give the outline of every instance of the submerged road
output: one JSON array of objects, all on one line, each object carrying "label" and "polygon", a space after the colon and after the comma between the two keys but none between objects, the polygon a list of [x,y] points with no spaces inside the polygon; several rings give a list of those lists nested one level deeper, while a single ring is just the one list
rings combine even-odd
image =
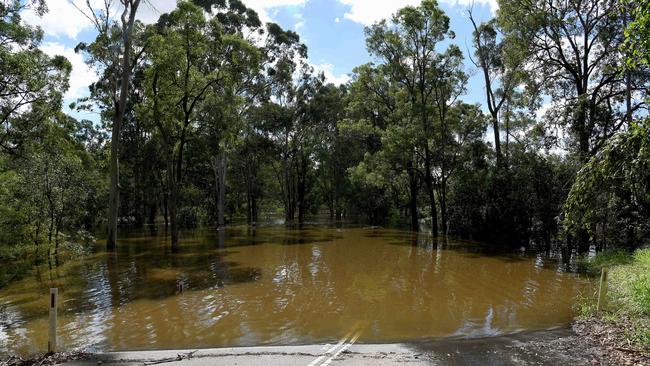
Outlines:
[{"label": "submerged road", "polygon": [[538,365],[590,365],[598,356],[593,350],[580,345],[581,341],[570,329],[559,329],[547,331],[522,333],[516,335],[476,339],[452,339],[402,344],[353,344],[359,334],[350,334],[336,344],[260,347],[246,347],[188,350],[138,351],[97,354],[88,359],[68,362],[72,366],[109,365],[151,365],[160,364],[172,366],[222,365],[307,366],[350,365]]}]

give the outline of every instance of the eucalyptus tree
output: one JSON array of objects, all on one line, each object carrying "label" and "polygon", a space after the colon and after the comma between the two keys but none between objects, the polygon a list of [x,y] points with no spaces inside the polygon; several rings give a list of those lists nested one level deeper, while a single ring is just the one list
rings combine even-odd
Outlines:
[{"label": "eucalyptus tree", "polygon": [[[310,101],[321,86],[323,81],[322,76],[313,76],[311,68],[301,59],[297,64],[291,59],[282,57],[275,68],[271,89],[272,99],[265,103],[264,108],[262,125],[267,137],[274,143],[277,157],[274,167],[285,212],[285,218],[287,222],[293,222],[298,215],[299,223],[303,222],[306,205],[307,181],[311,165],[310,156],[314,125],[314,121],[308,110]],[[299,76],[294,79],[294,72]]]},{"label": "eucalyptus tree", "polygon": [[189,138],[196,128],[201,104],[214,93],[227,87],[235,79],[239,78],[241,65],[255,65],[258,55],[256,48],[236,34],[225,33],[223,27],[216,18],[206,20],[202,8],[187,2],[179,2],[177,9],[160,17],[158,23],[148,29],[146,48],[150,64],[146,74],[146,90],[148,102],[143,112],[151,115],[162,141],[165,159],[167,163],[166,175],[169,194],[169,212],[171,227],[172,251],[178,251],[178,224],[177,219],[180,189],[183,182],[184,151]]},{"label": "eucalyptus tree", "polygon": [[257,123],[261,133],[275,145],[276,157],[273,167],[280,190],[280,199],[283,204],[286,222],[290,222],[303,213],[305,188],[307,168],[309,162],[304,142],[308,135],[308,116],[305,112],[308,101],[313,96],[322,80],[314,76],[312,68],[306,63],[307,49],[295,32],[283,29],[275,23],[267,23],[266,32],[261,49],[262,55],[261,71],[257,80],[259,107],[255,115],[260,119]]},{"label": "eucalyptus tree", "polygon": [[344,98],[348,89],[344,86],[336,86],[332,84],[327,84],[318,90],[310,104],[310,112],[318,126],[316,130],[319,138],[314,141],[314,157],[319,163],[316,169],[319,194],[328,208],[330,220],[341,220],[344,208],[344,197],[346,169],[350,167],[351,160],[345,154],[344,140],[341,135],[340,122],[345,117]]},{"label": "eucalyptus tree", "polygon": [[260,88],[259,81],[259,69],[263,67],[264,51],[263,47],[257,45],[265,35],[265,30],[257,13],[238,0],[193,0],[220,23],[224,34],[239,37],[252,45],[256,45],[258,55],[247,62],[235,62],[231,63],[230,77],[227,83],[215,84],[210,97],[203,102],[201,122],[210,142],[210,164],[214,174],[214,188],[217,213],[217,225],[222,228],[225,224],[225,214],[228,162],[228,156],[237,149],[237,144],[241,143],[240,137],[246,128],[244,118],[249,108],[259,101]]},{"label": "eucalyptus tree", "polygon": [[[357,164],[363,163],[363,168],[354,170],[354,181],[359,184],[364,177],[369,181],[365,183],[378,189],[377,180],[372,178],[370,167],[388,170],[397,177],[401,177],[401,172],[405,172],[408,177],[408,208],[411,230],[419,231],[418,206],[418,194],[420,189],[419,158],[416,152],[416,133],[408,111],[404,108],[406,95],[402,86],[392,80],[388,65],[378,65],[366,64],[355,68],[346,99],[348,118],[342,122],[346,134],[364,136],[364,143],[356,148],[367,153],[356,158]],[[383,190],[387,192],[393,189],[389,183]],[[383,161],[387,166],[380,165],[378,160]],[[374,195],[383,198],[384,193]],[[404,206],[400,202],[397,207]],[[397,182],[393,180],[385,183]]]},{"label": "eucalyptus tree", "polygon": [[625,96],[629,89],[633,93],[644,91],[643,78],[634,77],[630,80],[620,69],[623,59],[621,49],[623,41],[623,19],[616,0],[576,0],[568,1],[546,0],[516,1],[512,0],[500,0],[498,20],[510,47],[525,50],[526,57],[523,67],[539,83],[543,85],[543,89],[556,105],[550,112],[551,119],[567,127],[582,162],[586,162],[610,136],[624,127],[628,118],[643,107],[643,100],[634,101],[629,107],[625,107]]},{"label": "eucalyptus tree", "polygon": [[75,51],[86,51],[89,56],[89,63],[97,68],[101,75],[100,81],[91,87],[91,91],[102,89],[101,93],[94,92],[91,98],[96,102],[105,102],[105,111],[112,118],[111,147],[109,173],[110,185],[107,238],[106,242],[107,250],[115,250],[117,243],[117,232],[119,201],[119,156],[121,129],[127,107],[127,98],[129,91],[129,81],[132,71],[132,35],[135,24],[136,14],[141,0],[119,0],[121,7],[120,22],[115,21],[111,12],[115,7],[115,3],[111,0],[105,0],[102,8],[94,8],[90,2],[86,1],[87,9],[83,9],[72,2],[94,25],[98,35],[95,41],[89,45],[82,43],[76,47]]},{"label": "eucalyptus tree", "polygon": [[[472,63],[482,71],[485,89],[487,107],[491,116],[497,167],[501,169],[505,164],[501,144],[501,120],[502,110],[511,101],[517,85],[521,80],[519,67],[521,55],[517,53],[517,49],[507,46],[498,23],[495,19],[479,24],[475,21],[471,7],[467,13],[474,29],[473,36],[473,42],[475,59],[470,57]],[[506,126],[506,139],[509,139],[509,126]]]},{"label": "eucalyptus tree", "polygon": [[[440,184],[439,193],[443,200],[445,196],[445,180],[436,182],[435,174],[444,179],[446,172],[445,159],[440,156],[436,159],[434,149],[440,154],[444,154],[447,112],[451,106],[463,92],[467,77],[462,70],[462,52],[452,44],[444,53],[439,53],[436,48],[442,42],[455,36],[449,28],[449,19],[434,0],[425,0],[417,7],[406,7],[401,9],[394,15],[389,23],[384,20],[366,29],[368,51],[386,64],[392,80],[403,87],[407,96],[405,100],[406,106],[410,111],[408,117],[411,123],[418,123],[419,127],[417,135],[420,141],[416,150],[423,163],[423,177],[430,203],[430,212],[433,231],[438,232],[438,217],[435,193],[437,184]],[[441,206],[443,232],[447,232],[444,202]],[[439,166],[435,167],[437,159]]]},{"label": "eucalyptus tree", "polygon": [[[574,237],[586,231],[591,242],[599,249],[604,250],[616,248],[634,249],[650,236],[650,188],[649,161],[650,121],[646,115],[636,120],[632,120],[627,130],[616,133],[605,142],[601,150],[593,156],[589,160],[578,172],[565,204],[563,226]],[[620,4],[624,16],[631,16],[631,21],[625,29],[625,41],[624,45],[626,73],[646,70],[650,64],[648,36],[650,36],[650,6],[647,2],[625,1]],[[647,98],[647,91],[641,96]]]}]

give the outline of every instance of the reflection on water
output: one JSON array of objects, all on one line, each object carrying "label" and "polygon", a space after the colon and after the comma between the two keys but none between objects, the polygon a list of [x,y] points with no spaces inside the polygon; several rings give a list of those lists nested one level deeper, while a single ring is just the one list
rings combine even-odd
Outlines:
[{"label": "reflection on water", "polygon": [[301,230],[276,226],[258,228],[242,227],[216,233],[210,230],[187,231],[182,239],[182,253],[171,255],[167,239],[163,234],[134,234],[122,240],[116,254],[96,253],[70,261],[58,268],[40,268],[30,277],[0,290],[0,351],[28,354],[45,350],[47,345],[47,300],[50,287],[58,287],[60,296],[59,316],[60,342],[66,349],[81,348],[109,350],[215,347],[330,342],[346,334],[355,326],[361,329],[360,342],[389,342],[448,336],[476,337],[566,325],[572,317],[571,306],[576,294],[589,285],[575,275],[556,270],[556,266],[541,256],[503,255],[481,251],[474,245],[444,242],[427,236],[387,229],[310,227]]}]

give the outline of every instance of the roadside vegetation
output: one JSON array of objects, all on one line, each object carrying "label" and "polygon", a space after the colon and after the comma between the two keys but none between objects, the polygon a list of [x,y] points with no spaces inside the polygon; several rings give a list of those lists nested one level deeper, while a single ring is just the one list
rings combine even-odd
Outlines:
[{"label": "roadside vegetation", "polygon": [[614,343],[619,348],[632,350],[649,355],[650,351],[650,248],[638,250],[631,254],[618,251],[600,253],[589,260],[583,262],[583,269],[597,279],[603,268],[608,268],[608,288],[606,304],[599,313],[596,308],[596,295],[584,297],[577,307],[579,314],[579,321],[584,322],[591,327],[597,327],[601,328],[598,336],[604,343],[609,342]]},{"label": "roadside vegetation", "polygon": [[611,304],[607,308],[615,319],[620,319],[627,320],[631,326],[630,335],[632,341],[642,346],[650,352],[650,249],[645,249],[635,252],[630,263],[616,266],[613,267],[610,273],[610,284],[609,284]]}]

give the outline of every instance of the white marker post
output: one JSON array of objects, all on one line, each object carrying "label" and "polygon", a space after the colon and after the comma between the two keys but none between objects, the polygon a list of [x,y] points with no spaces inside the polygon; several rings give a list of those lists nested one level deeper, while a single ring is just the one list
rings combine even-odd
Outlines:
[{"label": "white marker post", "polygon": [[56,352],[56,345],[57,347],[56,338],[56,334],[57,312],[58,292],[58,288],[50,288],[49,315],[49,334],[48,349],[48,353],[52,353]]},{"label": "white marker post", "polygon": [[607,286],[608,270],[607,268],[603,268],[601,274],[600,282],[599,287],[597,307],[597,312],[599,312],[605,308],[607,299]]}]

